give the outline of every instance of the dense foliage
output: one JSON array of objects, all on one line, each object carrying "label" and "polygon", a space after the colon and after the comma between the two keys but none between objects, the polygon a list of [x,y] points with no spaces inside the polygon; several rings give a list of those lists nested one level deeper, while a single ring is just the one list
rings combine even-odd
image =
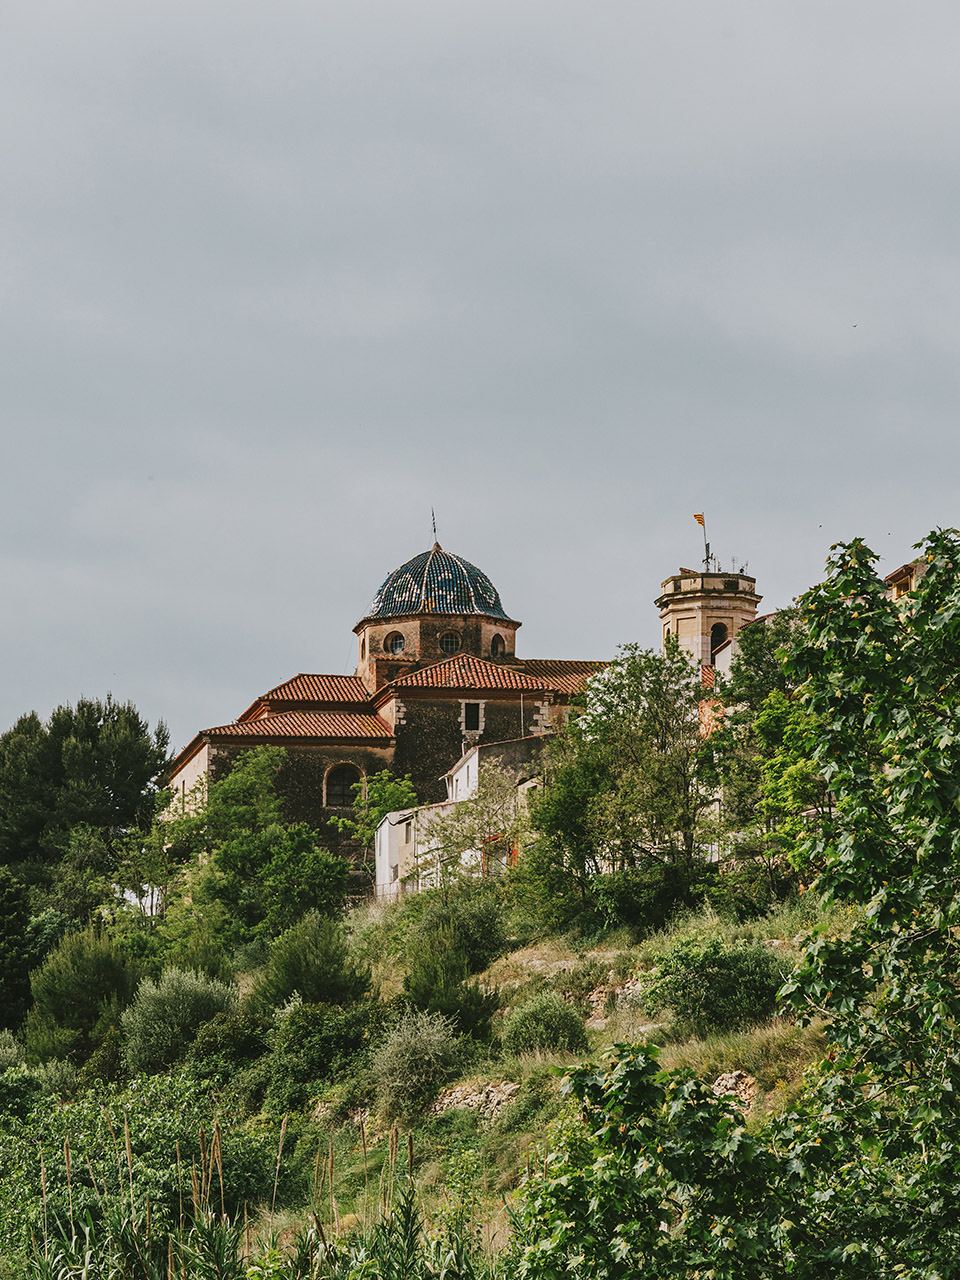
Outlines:
[{"label": "dense foliage", "polygon": [[935,533],[922,548],[926,572],[916,590],[898,602],[890,599],[869,550],[860,541],[835,549],[827,581],[800,600],[806,627],[790,661],[805,708],[819,723],[816,763],[837,799],[832,820],[813,829],[811,855],[823,868],[816,888],[823,898],[859,908],[847,936],[815,938],[784,992],[802,1015],[828,1017],[831,1048],[796,1107],[752,1135],[734,1106],[722,1104],[687,1074],[659,1071],[650,1049],[622,1047],[609,1068],[582,1067],[568,1081],[587,1122],[551,1157],[545,1177],[531,1184],[518,1239],[518,1273],[527,1277],[730,1277],[900,1277],[923,1280],[956,1274],[960,1245],[960,1060],[954,1036],[960,1009],[957,980],[960,736],[957,732],[960,659],[960,535]]},{"label": "dense foliage", "polygon": [[[164,744],[128,709],[86,702],[43,725],[28,716],[0,740],[0,798],[22,779],[22,798],[0,817],[8,865],[0,866],[0,988],[8,1030],[0,1032],[0,1275],[157,1275],[473,1277],[487,1271],[465,1205],[486,1176],[479,1152],[499,1168],[496,1194],[509,1193],[526,1162],[503,1272],[528,1280],[944,1279],[960,1271],[960,986],[960,845],[960,533],[930,537],[916,589],[893,601],[861,542],[835,548],[827,578],[790,614],[748,627],[729,684],[709,697],[676,648],[659,655],[629,646],[589,692],[578,719],[552,743],[528,821],[495,777],[441,834],[438,885],[387,908],[342,916],[347,870],[309,827],[286,823],[276,785],[282,752],[251,751],[225,776],[161,812],[149,778],[106,806],[124,733],[136,768]],[[568,1073],[563,1108],[540,1055],[588,1050],[601,1011],[610,1016],[608,1040],[653,1034],[660,1045],[619,1043],[605,1062]],[[357,801],[354,836],[407,795],[404,782],[382,774]],[[764,1096],[749,1116],[705,1082],[749,1062]],[[462,1197],[437,1201],[426,1233],[411,1185],[426,1173]],[[502,877],[475,877],[459,855],[488,847],[487,871],[522,856]],[[821,921],[792,974],[803,903]],[[275,1210],[300,1210],[303,1228],[272,1236]],[[419,1165],[399,1134],[397,1123],[433,1146]],[[764,913],[797,886],[807,895],[783,906],[775,936]],[[243,1222],[257,1207],[269,1229],[255,1245]],[[801,1079],[802,1064],[823,1043],[826,1055]]]}]

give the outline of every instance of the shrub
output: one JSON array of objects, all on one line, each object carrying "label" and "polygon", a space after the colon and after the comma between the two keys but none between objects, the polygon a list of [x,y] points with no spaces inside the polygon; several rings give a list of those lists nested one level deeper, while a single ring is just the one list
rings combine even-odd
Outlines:
[{"label": "shrub", "polygon": [[265,969],[252,994],[253,1005],[263,1008],[279,1008],[296,993],[308,1004],[345,1004],[356,1000],[369,989],[370,973],[356,964],[351,957],[346,930],[342,923],[312,911],[281,935],[272,945]]},{"label": "shrub", "polygon": [[270,1081],[266,1094],[266,1105],[269,1110],[284,1111],[303,1107],[322,1082],[354,1075],[365,1063],[370,1032],[377,1022],[379,1007],[365,1001],[346,1008],[326,1005],[300,1005],[278,1022],[270,1064]]},{"label": "shrub", "polygon": [[92,927],[66,935],[31,977],[33,1007],[28,1014],[23,1029],[24,1048],[28,1061],[37,1062],[56,1057],[82,1063],[100,1041],[132,994],[139,976],[136,968],[110,937]]},{"label": "shrub", "polygon": [[723,872],[706,889],[707,900],[719,914],[739,922],[757,919],[768,913],[780,902],[788,898],[794,886],[795,878],[788,864],[770,869],[762,862],[750,862]]},{"label": "shrub", "polygon": [[10,1029],[2,1029],[0,1033],[0,1072],[22,1064],[23,1058],[22,1050]]},{"label": "shrub", "polygon": [[499,1006],[499,998],[496,993],[486,993],[475,983],[468,983],[469,963],[459,944],[455,930],[447,923],[428,933],[421,933],[418,947],[411,953],[408,972],[404,980],[404,992],[414,1006],[422,1011],[450,1017],[458,1031],[484,1039],[488,1037],[491,1017]]},{"label": "shrub", "polygon": [[508,1053],[517,1054],[534,1050],[565,1050],[576,1052],[585,1049],[587,1044],[584,1020],[575,1009],[553,992],[543,992],[528,1002],[510,1011],[505,1018],[502,1036],[504,1048]]},{"label": "shrub", "polygon": [[[22,1121],[43,1093],[43,1083],[37,1070],[17,1065],[0,1073],[0,1116],[6,1121],[13,1117]],[[0,1133],[10,1127],[5,1123],[0,1123]]]},{"label": "shrub", "polygon": [[460,1045],[451,1020],[441,1015],[412,1010],[404,1014],[373,1056],[371,1066],[378,1106],[386,1119],[410,1120],[421,1111],[455,1070],[460,1058]]},{"label": "shrub", "polygon": [[188,1060],[200,1076],[227,1076],[257,1060],[268,1052],[264,1021],[251,1009],[241,1008],[218,1012],[201,1027],[189,1050]]},{"label": "shrub", "polygon": [[692,897],[688,874],[672,863],[657,863],[646,866],[598,876],[590,884],[589,895],[596,911],[607,928],[626,926],[641,935],[661,929],[682,906],[691,904]]},{"label": "shrub", "polygon": [[202,1026],[217,1014],[232,1008],[238,999],[236,989],[196,971],[167,968],[157,984],[148,978],[142,982],[130,1007],[121,1015],[125,1036],[124,1056],[130,1071],[151,1073],[172,1065],[184,1056]]},{"label": "shrub", "polygon": [[678,942],[662,958],[660,978],[652,985],[644,1000],[652,1013],[669,1008],[680,1028],[700,1035],[710,1031],[734,1030],[765,1021],[775,1013],[777,992],[785,979],[788,964],[763,945],[734,945],[726,948],[721,940],[716,938],[704,943],[691,938]]},{"label": "shrub", "polygon": [[465,881],[441,891],[426,903],[422,912],[407,936],[405,949],[409,959],[414,957],[439,934],[444,934],[448,940],[448,949],[463,964],[466,976],[481,972],[506,949],[507,943],[501,895],[496,884]]}]

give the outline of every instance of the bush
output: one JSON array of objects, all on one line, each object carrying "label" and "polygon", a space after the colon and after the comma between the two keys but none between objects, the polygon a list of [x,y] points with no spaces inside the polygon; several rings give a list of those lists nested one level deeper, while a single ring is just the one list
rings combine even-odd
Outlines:
[{"label": "bush", "polygon": [[574,1053],[584,1050],[587,1044],[584,1020],[575,1009],[553,992],[543,992],[524,1004],[510,1011],[505,1018],[502,1036],[505,1051],[514,1055],[535,1050],[567,1050]]},{"label": "bush", "polygon": [[77,1063],[84,1061],[117,1019],[136,986],[138,971],[111,938],[92,927],[67,935],[31,976],[33,1007],[28,1014],[23,1029],[24,1049],[29,1061],[38,1062],[51,1058],[68,1058]]},{"label": "bush", "polygon": [[43,1092],[43,1083],[37,1070],[17,1065],[0,1073],[0,1115],[5,1123],[0,1123],[0,1133],[10,1127],[6,1122],[12,1117],[22,1121],[41,1096]]},{"label": "bush", "polygon": [[770,869],[763,862],[751,862],[721,873],[706,891],[707,900],[719,914],[738,922],[758,919],[772,910],[779,902],[787,899],[794,890],[796,878],[788,864]]},{"label": "bush", "polygon": [[236,989],[196,971],[167,968],[157,984],[147,978],[142,982],[130,1007],[121,1015],[126,1038],[124,1054],[127,1065],[134,1072],[152,1073],[178,1062],[186,1053],[201,1027],[217,1014],[231,1009],[237,1002]]},{"label": "bush", "polygon": [[386,1119],[410,1120],[417,1115],[436,1094],[441,1086],[454,1072],[460,1059],[460,1045],[451,1020],[441,1015],[411,1010],[403,1016],[373,1056],[371,1066],[378,1106]]},{"label": "bush", "polygon": [[466,975],[474,975],[481,972],[507,948],[507,937],[504,925],[504,912],[499,889],[494,883],[465,880],[454,886],[437,892],[437,896],[427,901],[421,914],[407,935],[405,949],[408,959],[412,959],[440,933],[447,935],[449,951],[463,964]]},{"label": "bush", "polygon": [[266,1105],[269,1110],[280,1111],[303,1108],[322,1082],[355,1075],[365,1063],[371,1029],[377,1024],[379,1007],[365,1001],[346,1008],[326,1005],[300,1005],[280,1020],[274,1038],[274,1047],[270,1062],[270,1081],[266,1094]]},{"label": "bush", "polygon": [[429,933],[425,931],[419,936],[419,944],[411,953],[408,972],[404,980],[404,992],[414,1006],[424,1012],[434,1013],[449,1017],[458,1031],[483,1039],[489,1037],[490,1019],[500,1004],[496,992],[486,993],[475,983],[468,983],[469,963],[467,956],[461,949],[456,932],[448,923]]},{"label": "bush", "polygon": [[665,954],[660,965],[661,975],[646,994],[645,1001],[652,1013],[670,1008],[679,1028],[700,1035],[710,1031],[735,1030],[767,1020],[775,1013],[777,992],[786,978],[787,963],[762,945],[735,945],[727,948],[719,938],[704,942],[688,939],[678,943]]},{"label": "bush", "polygon": [[596,911],[607,928],[626,926],[641,935],[661,929],[681,907],[691,905],[693,900],[687,872],[672,863],[656,863],[648,866],[597,876],[590,885],[589,895]]},{"label": "bush", "polygon": [[305,1004],[347,1004],[361,997],[369,988],[370,976],[368,971],[354,963],[350,953],[347,934],[342,923],[311,911],[273,942],[265,969],[252,994],[253,1005],[262,1008],[280,1008],[297,993]]},{"label": "bush", "polygon": [[22,1049],[9,1029],[2,1029],[0,1033],[0,1073],[10,1068],[21,1065],[23,1061]]},{"label": "bush", "polygon": [[268,1052],[265,1023],[257,1014],[249,1009],[242,1008],[218,1012],[201,1027],[189,1050],[188,1060],[200,1076],[227,1076],[257,1060]]}]

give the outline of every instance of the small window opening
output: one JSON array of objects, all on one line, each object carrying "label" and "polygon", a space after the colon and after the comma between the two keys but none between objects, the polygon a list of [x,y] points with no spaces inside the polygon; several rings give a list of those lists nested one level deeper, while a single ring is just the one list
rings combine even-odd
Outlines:
[{"label": "small window opening", "polygon": [[491,644],[491,655],[496,658],[503,656],[505,652],[505,642],[502,636],[498,634],[493,637]]},{"label": "small window opening", "polygon": [[464,729],[467,731],[478,731],[480,727],[480,703],[465,703],[464,708]]},{"label": "small window opening", "polygon": [[384,643],[384,647],[385,651],[394,655],[398,655],[404,650],[405,642],[403,635],[399,633],[393,633],[387,637]]},{"label": "small window opening", "polygon": [[726,625],[722,623],[716,623],[711,627],[710,640],[710,647],[711,651],[710,660],[712,664],[715,660],[716,651],[728,639],[728,630]]},{"label": "small window opening", "polygon": [[454,654],[459,651],[461,642],[459,634],[452,632],[444,632],[439,639],[439,644],[442,651],[448,654]]},{"label": "small window opening", "polygon": [[412,840],[412,822],[405,822],[405,843],[409,844]]}]

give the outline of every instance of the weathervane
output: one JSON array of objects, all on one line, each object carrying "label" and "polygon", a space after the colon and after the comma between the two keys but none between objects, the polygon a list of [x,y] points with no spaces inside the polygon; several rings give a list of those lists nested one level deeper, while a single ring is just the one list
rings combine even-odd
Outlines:
[{"label": "weathervane", "polygon": [[435,542],[437,541],[437,531],[435,515],[434,509],[435,508],[431,507],[431,514],[433,534]]}]

